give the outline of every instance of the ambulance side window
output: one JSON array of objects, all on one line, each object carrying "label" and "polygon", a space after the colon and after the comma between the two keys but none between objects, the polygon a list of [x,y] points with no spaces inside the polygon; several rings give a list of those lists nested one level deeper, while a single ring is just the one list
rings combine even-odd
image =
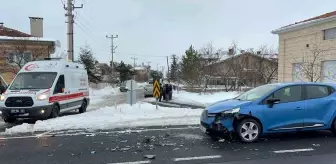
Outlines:
[{"label": "ambulance side window", "polygon": [[57,82],[55,86],[54,94],[63,93],[64,92],[63,88],[64,90],[65,84],[64,79],[64,75],[60,75]]}]

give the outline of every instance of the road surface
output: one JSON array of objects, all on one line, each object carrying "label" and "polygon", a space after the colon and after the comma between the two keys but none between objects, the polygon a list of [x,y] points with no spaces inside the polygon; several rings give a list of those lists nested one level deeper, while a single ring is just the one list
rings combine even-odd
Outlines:
[{"label": "road surface", "polygon": [[229,164],[274,164],[293,163],[297,164],[318,163],[336,163],[336,148],[336,138],[333,137],[330,132],[325,131],[293,134],[295,133],[268,136],[257,143],[246,144],[230,140],[212,140],[201,132],[197,126],[178,126],[174,127],[161,127],[141,128],[130,130],[119,130],[89,133],[90,132],[70,132],[46,133],[34,136],[26,136],[15,138],[5,137],[0,140],[0,160],[5,163],[26,164],[35,164],[39,163],[50,164],[106,164],[110,163],[133,164],[150,163],[169,164],[173,163],[190,164],[216,163]]}]

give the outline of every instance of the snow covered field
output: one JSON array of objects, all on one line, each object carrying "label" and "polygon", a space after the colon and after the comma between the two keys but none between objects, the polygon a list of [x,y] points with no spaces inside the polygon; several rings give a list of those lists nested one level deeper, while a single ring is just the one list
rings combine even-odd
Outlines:
[{"label": "snow covered field", "polygon": [[[154,105],[142,102],[138,102],[138,104],[131,106],[127,104],[123,104],[115,106],[104,107],[98,104],[110,99],[107,98],[112,95],[119,94],[119,89],[108,87],[101,90],[90,90],[90,95],[93,106],[95,106],[95,110],[89,110],[87,113],[66,116],[42,121],[38,121],[34,124],[29,124],[25,123],[20,125],[15,126],[6,130],[3,134],[28,133],[26,132],[47,131],[74,130],[76,129],[97,130],[120,128],[127,128],[141,126],[179,125],[193,125],[199,123],[199,118],[203,109],[174,108],[164,107],[160,107],[157,110]],[[222,100],[232,98],[238,95],[238,92],[222,92],[211,94],[205,94],[191,93],[183,91],[178,92],[174,92],[173,101],[188,104],[199,104],[203,106]]]},{"label": "snow covered field", "polygon": [[104,101],[104,98],[111,95],[120,93],[119,88],[106,87],[106,88],[98,90],[92,89],[90,87],[90,104],[96,104],[102,102],[100,101]]},{"label": "snow covered field", "polygon": [[184,91],[180,91],[178,92],[174,92],[173,95],[173,99],[172,101],[177,103],[192,104],[202,106],[206,106],[219,101],[236,97],[237,96],[241,93],[237,92],[222,92],[212,93],[214,94],[208,93],[204,94],[194,93]]},{"label": "snow covered field", "polygon": [[145,126],[168,125],[182,125],[199,124],[199,118],[203,109],[172,108],[160,107],[156,110],[155,106],[147,103],[140,103],[132,106],[126,104],[120,105],[116,108],[117,107],[107,107],[81,114],[66,116],[42,121],[38,121],[34,124],[29,124],[25,123],[21,125],[15,126],[9,129],[6,129],[5,134],[22,133],[38,131],[53,131],[73,129],[80,129],[95,130],[108,129],[128,127]]}]

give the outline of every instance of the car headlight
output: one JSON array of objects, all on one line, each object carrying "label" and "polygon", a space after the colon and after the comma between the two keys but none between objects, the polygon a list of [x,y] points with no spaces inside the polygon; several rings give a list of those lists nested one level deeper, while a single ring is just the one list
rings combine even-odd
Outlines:
[{"label": "car headlight", "polygon": [[240,110],[239,106],[238,108],[236,108],[226,111],[222,112],[222,114],[234,114],[239,112]]},{"label": "car headlight", "polygon": [[5,96],[3,95],[0,96],[0,101],[4,101],[5,100]]},{"label": "car headlight", "polygon": [[38,100],[45,100],[49,97],[47,96],[49,95],[43,94],[40,95],[35,98]]}]

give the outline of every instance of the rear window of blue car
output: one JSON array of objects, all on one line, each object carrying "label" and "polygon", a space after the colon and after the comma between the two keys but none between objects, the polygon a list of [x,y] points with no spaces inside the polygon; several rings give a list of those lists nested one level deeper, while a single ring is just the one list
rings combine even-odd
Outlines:
[{"label": "rear window of blue car", "polygon": [[314,99],[326,97],[333,93],[334,91],[334,89],[333,88],[329,86],[317,85],[307,85],[306,88],[306,99]]}]

